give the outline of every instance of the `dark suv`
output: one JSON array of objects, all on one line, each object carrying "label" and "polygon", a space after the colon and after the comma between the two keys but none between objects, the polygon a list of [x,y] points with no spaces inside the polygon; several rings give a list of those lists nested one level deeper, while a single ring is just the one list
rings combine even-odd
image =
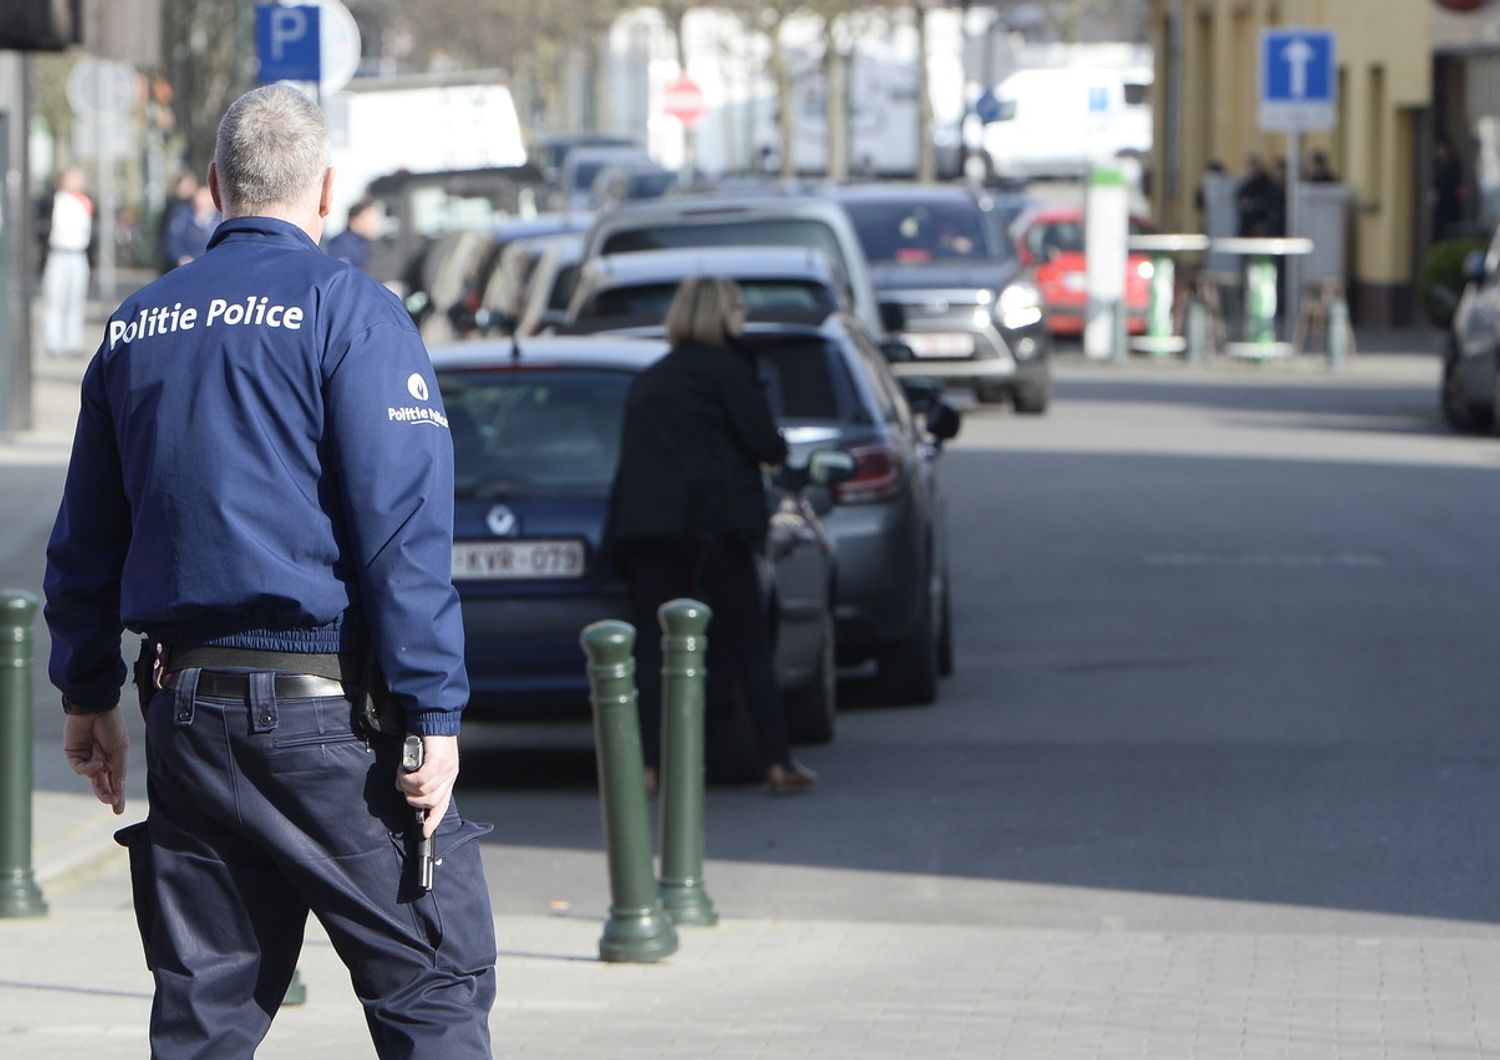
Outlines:
[{"label": "dark suv", "polygon": [[853,222],[875,282],[886,330],[897,334],[911,350],[910,360],[893,364],[896,374],[939,377],[946,382],[973,386],[982,402],[1010,401],[1018,413],[1042,413],[1051,399],[1051,339],[1044,322],[1039,292],[1027,277],[999,212],[988,199],[964,187],[888,184],[846,185],[837,196]]}]

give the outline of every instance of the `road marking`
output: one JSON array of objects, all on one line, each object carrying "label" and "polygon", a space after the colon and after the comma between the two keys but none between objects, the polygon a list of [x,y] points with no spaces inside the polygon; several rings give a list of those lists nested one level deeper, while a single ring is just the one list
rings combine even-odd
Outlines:
[{"label": "road marking", "polygon": [[1383,568],[1389,565],[1385,557],[1370,553],[1347,552],[1341,553],[1181,553],[1149,553],[1142,558],[1145,566],[1163,568],[1246,568],[1301,569],[1314,568],[1359,569]]}]

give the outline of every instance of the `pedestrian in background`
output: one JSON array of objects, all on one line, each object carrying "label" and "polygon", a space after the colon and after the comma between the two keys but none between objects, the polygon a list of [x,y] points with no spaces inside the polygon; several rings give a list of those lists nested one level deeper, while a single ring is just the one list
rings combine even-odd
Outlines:
[{"label": "pedestrian in background", "polygon": [[200,185],[194,173],[184,171],[179,174],[174,183],[173,194],[166,206],[162,217],[158,245],[159,271],[163,274],[176,267],[178,263],[169,246],[169,237],[180,214],[192,213],[194,196]]},{"label": "pedestrian in background", "polygon": [[1275,179],[1258,154],[1247,155],[1245,175],[1236,194],[1236,203],[1239,215],[1239,235],[1243,237],[1268,238],[1278,234],[1278,219],[1284,216],[1284,191],[1278,187]]},{"label": "pedestrian in background", "polygon": [[756,563],[768,531],[769,511],[760,468],[783,463],[788,453],[751,360],[733,346],[743,331],[746,308],[737,284],[720,277],[693,277],[680,284],[665,319],[670,352],[635,378],[627,398],[619,463],[611,494],[606,537],[627,582],[637,631],[636,655],[642,735],[649,785],[653,787],[659,762],[661,719],[660,653],[657,609],[671,598],[691,596],[707,604],[714,612],[708,638],[711,696],[716,704],[740,693],[755,729],[768,784],[778,794],[811,789],[818,777],[792,758]]},{"label": "pedestrian in background", "polygon": [[88,253],[93,232],[94,204],[85,193],[85,175],[76,167],[70,167],[60,175],[51,205],[46,264],[43,271],[44,347],[53,356],[81,356],[84,351],[84,318],[90,271]]},{"label": "pedestrian in background", "polygon": [[197,187],[186,209],[177,209],[169,220],[166,236],[166,250],[174,267],[184,265],[200,257],[206,252],[210,239],[222,218],[214,203],[211,190],[206,187]]},{"label": "pedestrian in background", "polygon": [[[329,260],[317,247],[333,190],[324,116],[295,88],[271,84],[238,98],[221,120],[208,182],[225,218],[205,255],[136,292],[114,314],[82,384],[81,410],[62,503],[48,549],[45,613],[52,639],[51,678],[63,694],[65,755],[102,800],[122,812],[129,747],[120,708],[122,627],[144,632],[154,648],[136,674],[146,713],[149,812],[145,823],[125,830],[147,957],[156,982],[150,1033],[153,1057],[251,1058],[289,988],[311,910],[346,964],[380,1057],[489,1058],[488,1017],[495,991],[493,920],[476,839],[489,829],[460,819],[453,798],[461,714],[468,697],[461,615],[451,576],[453,499],[452,448],[431,362],[402,303],[371,279]],[[439,862],[430,892],[416,876],[420,836],[431,836]],[[423,749],[420,769],[403,771],[403,731]]]},{"label": "pedestrian in background", "polygon": [[346,228],[328,242],[327,251],[329,255],[352,266],[361,271],[368,271],[370,244],[379,234],[381,223],[381,213],[375,201],[367,198],[358,201],[348,210]]}]

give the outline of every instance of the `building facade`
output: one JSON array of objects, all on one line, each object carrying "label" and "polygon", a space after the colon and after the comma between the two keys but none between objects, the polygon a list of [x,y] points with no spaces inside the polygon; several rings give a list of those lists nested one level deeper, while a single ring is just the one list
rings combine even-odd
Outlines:
[{"label": "building facade", "polygon": [[1434,6],[1426,0],[1155,0],[1152,31],[1156,52],[1153,208],[1159,225],[1173,231],[1200,231],[1202,224],[1196,193],[1202,176],[1215,161],[1232,173],[1240,173],[1251,152],[1269,160],[1289,154],[1287,134],[1262,132],[1258,124],[1260,35],[1263,29],[1285,26],[1323,27],[1336,34],[1337,124],[1332,132],[1303,135],[1302,159],[1321,149],[1351,194],[1349,276],[1351,305],[1361,323],[1405,323],[1412,320],[1419,263],[1432,235],[1429,201],[1433,115],[1432,37]]}]

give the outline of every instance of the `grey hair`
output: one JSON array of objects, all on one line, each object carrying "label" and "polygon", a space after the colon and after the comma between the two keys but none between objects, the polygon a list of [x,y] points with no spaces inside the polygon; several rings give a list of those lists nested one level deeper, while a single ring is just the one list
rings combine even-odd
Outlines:
[{"label": "grey hair", "polygon": [[326,122],[319,108],[303,93],[287,85],[271,84],[247,92],[232,103],[218,126],[213,159],[226,215],[255,214],[273,206],[301,207],[317,196],[321,181],[330,164],[330,144]]}]

